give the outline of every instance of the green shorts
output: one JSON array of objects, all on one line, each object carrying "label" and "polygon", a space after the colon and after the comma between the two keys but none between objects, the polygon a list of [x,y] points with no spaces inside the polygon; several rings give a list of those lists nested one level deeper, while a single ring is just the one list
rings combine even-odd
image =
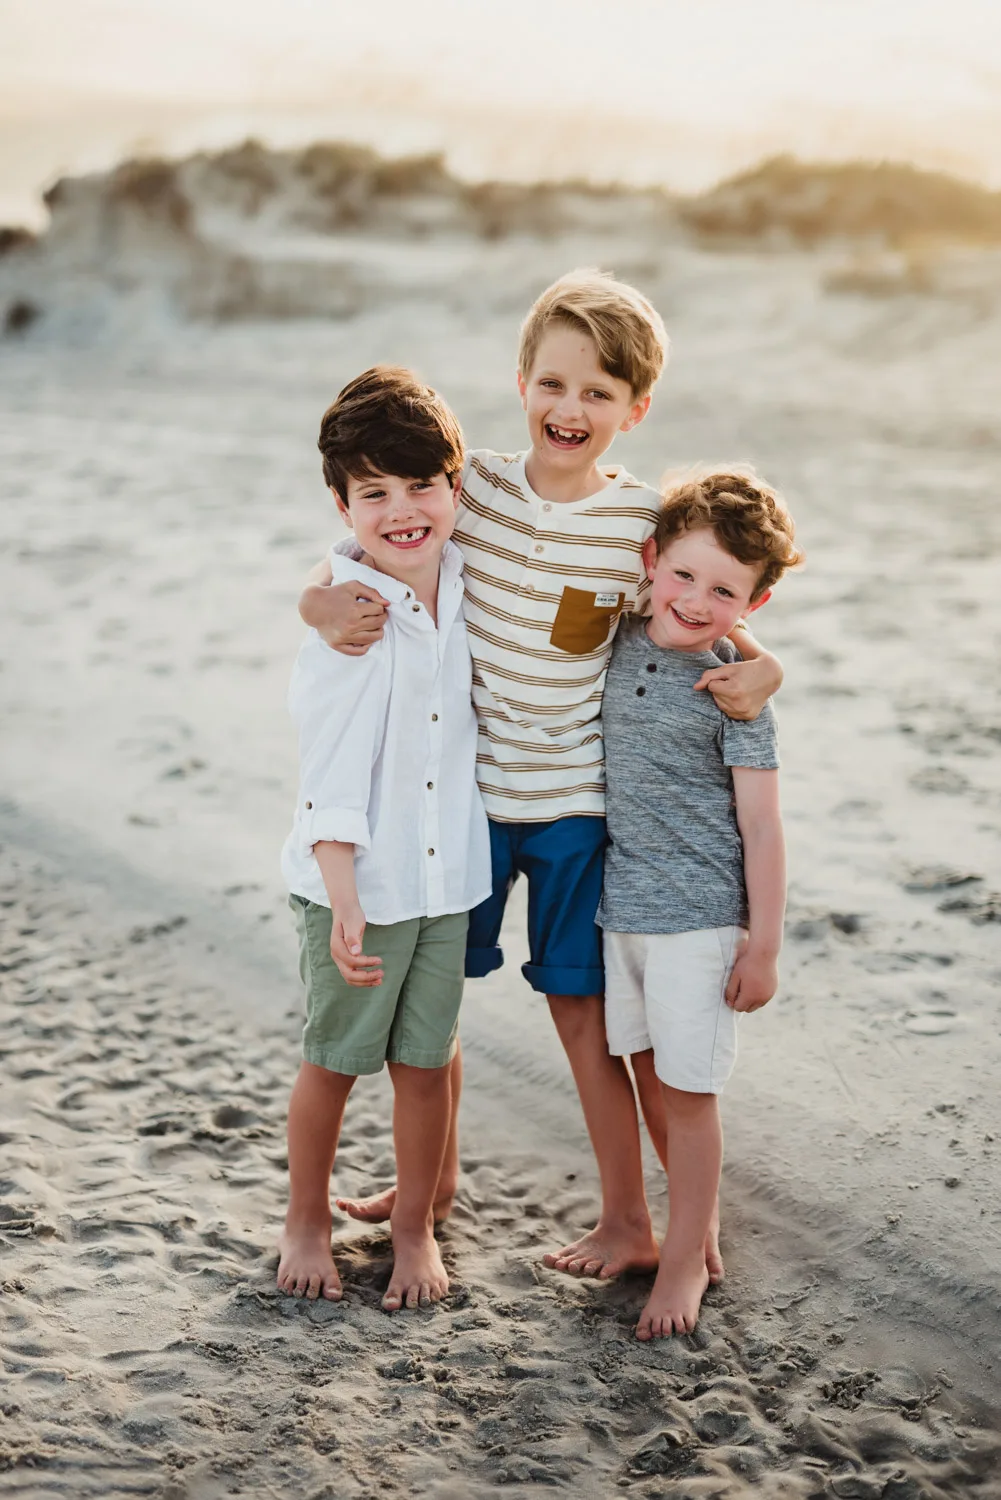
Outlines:
[{"label": "green shorts", "polygon": [[468,912],[431,918],[422,917],[388,925],[368,924],[364,934],[362,951],[382,957],[384,978],[378,987],[353,987],[343,979],[330,954],[332,916],[329,908],[293,894],[288,902],[295,915],[300,945],[300,972],[306,991],[306,1022],[303,1034],[303,1058],[316,1065],[346,1075],[377,1074],[387,1060],[429,1069],[447,1066],[455,1053],[464,974],[464,962]]}]

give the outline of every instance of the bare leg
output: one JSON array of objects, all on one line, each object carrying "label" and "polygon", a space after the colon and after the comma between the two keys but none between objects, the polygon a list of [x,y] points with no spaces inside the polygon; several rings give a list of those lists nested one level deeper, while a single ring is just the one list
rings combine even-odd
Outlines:
[{"label": "bare leg", "polygon": [[280,1260],[276,1285],[286,1292],[313,1300],[321,1295],[328,1300],[339,1300],[342,1294],[340,1281],[331,1254],[330,1180],[346,1102],[356,1078],[302,1061],[291,1095],[287,1128],[290,1194],[284,1230],[279,1238]]},{"label": "bare leg", "polygon": [[434,1236],[432,1205],[442,1170],[450,1124],[450,1095],[449,1066],[429,1070],[400,1063],[389,1063],[395,1093],[394,1128],[397,1168],[397,1192],[390,1219],[394,1252],[394,1264],[390,1284],[381,1304],[387,1311],[431,1305],[447,1293],[448,1280]]},{"label": "bare leg", "polygon": [[601,1216],[594,1230],[554,1254],[543,1256],[545,1265],[573,1274],[609,1278],[627,1270],[650,1270],[657,1264],[657,1251],[645,1195],[635,1094],[623,1059],[609,1055],[605,1033],[603,996],[582,997],[548,996],[549,1007],[568,1058],[582,1104],[586,1124],[598,1164],[602,1196]]},{"label": "bare leg", "polygon": [[636,1334],[642,1340],[691,1332],[696,1324],[703,1295],[709,1283],[705,1254],[705,1243],[717,1195],[722,1162],[722,1131],[716,1095],[683,1092],[662,1084],[668,1123],[667,1135],[670,1217],[654,1287],[637,1325]]},{"label": "bare leg", "polygon": [[[652,1143],[663,1166],[667,1171],[667,1115],[662,1085],[654,1070],[654,1056],[652,1048],[632,1055],[630,1059],[642,1111]],[[725,1278],[725,1269],[719,1246],[719,1204],[717,1199],[706,1240],[706,1266],[711,1284],[720,1284]]]},{"label": "bare leg", "polygon": [[[451,1212],[459,1175],[459,1152],[458,1117],[463,1075],[461,1049],[458,1047],[449,1069],[451,1097],[449,1132],[441,1174],[435,1194],[433,1210],[435,1224],[444,1222]],[[396,1196],[396,1184],[382,1192],[363,1199],[336,1198],[337,1207],[354,1219],[367,1223],[380,1223],[390,1220]]]}]

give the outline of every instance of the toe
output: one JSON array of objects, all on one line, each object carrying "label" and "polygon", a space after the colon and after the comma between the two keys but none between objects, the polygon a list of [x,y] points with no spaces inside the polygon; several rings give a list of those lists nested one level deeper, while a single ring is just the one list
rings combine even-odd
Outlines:
[{"label": "toe", "polygon": [[394,1312],[400,1309],[402,1305],[402,1297],[398,1288],[390,1287],[382,1299],[382,1306],[386,1311]]},{"label": "toe", "polygon": [[413,1309],[418,1305],[420,1294],[420,1288],[416,1284],[407,1289],[406,1295],[405,1304],[408,1309]]},{"label": "toe", "polygon": [[305,1295],[308,1300],[315,1300],[318,1298],[321,1286],[321,1278],[319,1273],[314,1273],[309,1276],[306,1288]]},{"label": "toe", "polygon": [[340,1286],[332,1282],[328,1282],[323,1285],[322,1294],[326,1300],[337,1301],[341,1300],[343,1294]]},{"label": "toe", "polygon": [[582,1274],[586,1276],[595,1277],[599,1275],[603,1268],[603,1261],[599,1258],[589,1260],[584,1264]]}]

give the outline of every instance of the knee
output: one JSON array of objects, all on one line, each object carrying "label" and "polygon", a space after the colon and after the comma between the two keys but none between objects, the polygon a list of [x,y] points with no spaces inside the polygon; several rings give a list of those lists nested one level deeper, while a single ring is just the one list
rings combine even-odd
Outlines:
[{"label": "knee", "polygon": [[710,1093],[696,1093],[677,1089],[666,1084],[662,1084],[666,1108],[670,1117],[678,1119],[697,1119],[715,1112],[718,1106],[717,1095]]},{"label": "knee", "polygon": [[547,996],[551,1014],[564,1047],[569,1048],[597,1043],[603,1051],[608,1049],[605,1033],[603,996]]},{"label": "knee", "polygon": [[451,1089],[450,1072],[450,1064],[437,1068],[424,1068],[402,1063],[393,1063],[389,1066],[395,1087],[403,1086],[410,1094],[428,1098],[448,1095]]}]

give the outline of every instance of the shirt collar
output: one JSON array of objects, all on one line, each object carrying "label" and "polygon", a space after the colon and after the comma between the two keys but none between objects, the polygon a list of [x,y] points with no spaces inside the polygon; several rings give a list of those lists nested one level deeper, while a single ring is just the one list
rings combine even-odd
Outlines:
[{"label": "shirt collar", "polygon": [[[364,582],[378,590],[392,603],[400,603],[411,595],[407,585],[380,571],[367,566],[360,561],[363,552],[357,541],[351,536],[334,545],[329,554],[333,583],[338,584],[350,581]],[[459,548],[450,540],[445,543],[441,556],[440,579],[449,582],[461,578],[463,567],[463,559]]]}]

